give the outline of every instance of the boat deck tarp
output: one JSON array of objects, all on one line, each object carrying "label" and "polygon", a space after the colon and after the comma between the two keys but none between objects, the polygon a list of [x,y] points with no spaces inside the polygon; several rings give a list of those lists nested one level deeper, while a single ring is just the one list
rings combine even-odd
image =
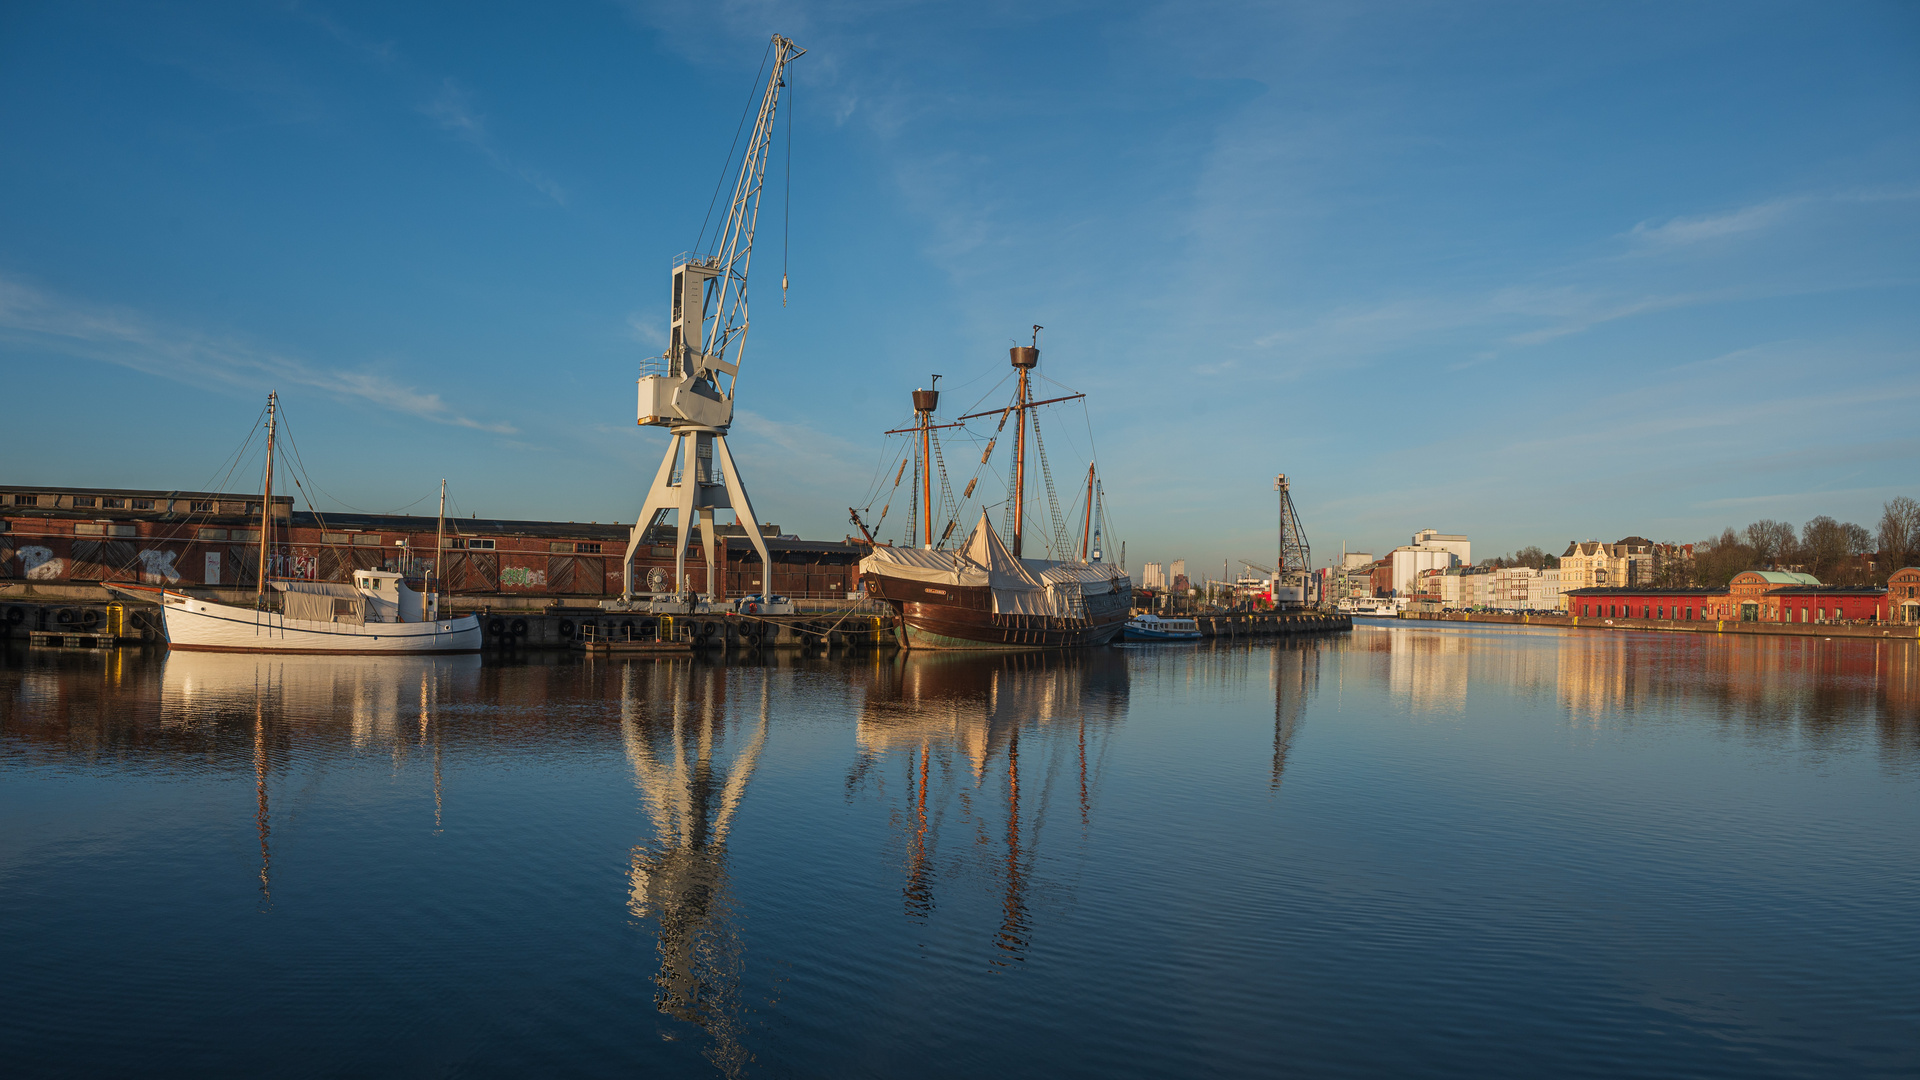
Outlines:
[{"label": "boat deck tarp", "polygon": [[[324,622],[363,623],[366,609],[365,598],[359,589],[351,585],[338,583],[295,581],[272,581],[272,587],[283,594],[283,612],[288,619]],[[349,601],[342,612],[341,600]]]},{"label": "boat deck tarp", "polygon": [[1016,557],[999,538],[984,511],[965,545],[957,551],[931,551],[918,548],[877,546],[861,563],[861,570],[931,584],[991,587],[994,613],[1072,617],[1084,615],[1083,597],[1118,592],[1126,575],[1119,568],[1102,564],[1062,563]]}]

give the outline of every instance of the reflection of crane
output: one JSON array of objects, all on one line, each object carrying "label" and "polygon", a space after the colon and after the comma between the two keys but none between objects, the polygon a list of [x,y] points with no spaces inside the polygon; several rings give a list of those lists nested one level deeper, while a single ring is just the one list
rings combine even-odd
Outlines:
[{"label": "reflection of crane", "polygon": [[[763,669],[757,724],[731,762],[719,754],[727,729],[723,668],[702,671],[712,682],[695,695],[690,685],[695,674],[690,664],[638,666],[630,663],[622,671],[621,725],[626,751],[654,833],[653,842],[634,847],[629,864],[629,909],[636,918],[656,920],[660,963],[655,1001],[661,1013],[704,1027],[715,1040],[709,1057],[725,1074],[738,1074],[750,1058],[741,1042],[742,1011],[737,999],[743,949],[726,918],[726,843],[731,824],[767,739],[771,688]],[[640,698],[641,670],[670,673],[670,698],[650,709]]]},{"label": "reflection of crane", "polygon": [[664,355],[646,366],[639,381],[638,423],[669,427],[673,436],[632,532],[623,560],[623,600],[633,601],[633,560],[659,517],[677,511],[675,570],[672,591],[680,602],[688,599],[685,553],[690,525],[698,515],[707,572],[707,594],[717,600],[725,586],[716,573],[715,510],[732,510],[762,562],[763,590],[771,589],[772,562],[725,437],[732,421],[741,355],[749,326],[746,289],[763,180],[787,64],[804,53],[790,39],[772,36],[772,69],[760,97],[757,117],[741,163],[727,217],[710,252],[681,254],[673,267],[669,344]]},{"label": "reflection of crane", "polygon": [[1317,644],[1301,643],[1282,638],[1273,648],[1271,677],[1275,698],[1275,727],[1270,791],[1278,791],[1286,763],[1286,756],[1304,718],[1305,707],[1316,691],[1319,671],[1319,653]]}]

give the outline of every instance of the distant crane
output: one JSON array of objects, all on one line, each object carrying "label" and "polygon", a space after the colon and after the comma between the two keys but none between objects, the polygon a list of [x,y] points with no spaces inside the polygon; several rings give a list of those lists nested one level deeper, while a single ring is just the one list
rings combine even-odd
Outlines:
[{"label": "distant crane", "polygon": [[1278,474],[1273,485],[1278,497],[1279,525],[1277,571],[1278,584],[1283,587],[1297,587],[1301,590],[1299,597],[1304,603],[1311,567],[1310,549],[1290,495],[1288,479],[1285,474]]},{"label": "distant crane", "polygon": [[623,602],[634,600],[633,561],[659,519],[672,510],[677,512],[674,579],[667,591],[655,582],[651,592],[669,591],[679,605],[691,601],[685,565],[689,528],[698,516],[707,572],[708,601],[721,599],[726,589],[716,570],[715,510],[732,510],[762,563],[762,593],[772,590],[772,560],[725,437],[732,421],[741,355],[749,326],[746,288],[765,170],[787,66],[804,53],[789,38],[772,36],[772,69],[760,96],[757,117],[740,166],[727,217],[708,253],[681,253],[673,265],[669,344],[663,356],[645,364],[638,385],[638,424],[668,427],[673,435],[627,544],[623,562]]},{"label": "distant crane", "polygon": [[1242,559],[1240,562],[1245,566],[1252,570],[1257,571],[1270,577],[1274,576],[1275,571],[1271,568]]}]

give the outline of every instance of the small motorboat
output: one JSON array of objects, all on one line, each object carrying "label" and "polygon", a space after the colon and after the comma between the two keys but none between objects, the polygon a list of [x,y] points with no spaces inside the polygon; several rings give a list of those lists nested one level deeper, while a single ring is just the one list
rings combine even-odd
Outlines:
[{"label": "small motorboat", "polygon": [[1130,641],[1178,641],[1199,640],[1202,636],[1197,621],[1191,618],[1164,618],[1151,614],[1142,614],[1130,618],[1124,626],[1123,639]]}]

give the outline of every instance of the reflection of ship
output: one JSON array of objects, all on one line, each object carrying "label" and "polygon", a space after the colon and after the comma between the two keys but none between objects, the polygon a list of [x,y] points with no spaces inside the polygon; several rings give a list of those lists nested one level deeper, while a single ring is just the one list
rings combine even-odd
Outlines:
[{"label": "reflection of ship", "polygon": [[[1115,638],[1131,607],[1131,580],[1120,568],[1102,562],[1097,542],[1098,487],[1090,466],[1080,544],[1071,544],[1040,443],[1036,406],[1084,397],[1078,394],[1034,402],[1029,379],[1039,360],[1036,326],[1035,346],[1011,348],[1011,362],[1018,375],[1016,397],[1008,406],[960,418],[998,416],[1002,430],[1012,419],[1015,438],[1009,508],[1010,544],[1003,543],[983,510],[973,531],[960,550],[940,549],[961,521],[943,472],[938,498],[931,477],[941,468],[930,420],[938,399],[936,391],[915,391],[915,406],[919,421],[917,446],[914,496],[920,536],[910,527],[904,546],[877,543],[859,566],[868,595],[886,601],[900,618],[902,644],[907,648],[936,650],[1037,649],[1102,645]],[[1031,423],[1053,519],[1052,559],[1024,558],[1027,431]],[[933,531],[937,514],[949,519],[937,542]],[[998,436],[997,430],[979,459],[984,469]],[[1078,561],[1068,559],[1070,547],[1081,551]],[[960,498],[971,497],[977,475]]]},{"label": "reflection of ship", "polygon": [[[860,756],[849,787],[896,762],[906,768],[903,900],[909,914],[926,919],[935,909],[935,885],[941,874],[940,828],[951,815],[962,839],[943,854],[949,877],[967,877],[966,861],[982,853],[990,835],[1000,836],[995,865],[985,869],[1000,881],[998,926],[993,933],[995,964],[1023,960],[1030,940],[1029,904],[1039,837],[1063,763],[1072,769],[1081,825],[1090,827],[1101,734],[1126,713],[1128,676],[1125,656],[1109,650],[1007,655],[904,653],[876,672],[856,729]],[[1095,745],[1090,765],[1089,732]]]},{"label": "reflection of ship", "polygon": [[[346,660],[332,657],[187,653],[169,653],[161,678],[160,722],[164,728],[193,732],[207,726],[245,724],[250,731],[260,857],[259,886],[263,901],[271,902],[271,816],[268,784],[276,752],[284,762],[290,728],[308,722],[332,723],[344,717],[356,745],[377,735],[397,740],[399,720],[416,713],[419,741],[426,742],[445,691],[458,688],[470,697],[478,682],[479,657],[386,657]],[[435,824],[439,825],[441,790],[440,757],[436,728],[433,760]]]},{"label": "reflection of ship", "polygon": [[745,727],[745,743],[729,758],[724,751],[737,717],[729,717],[725,667],[697,667],[686,661],[632,661],[621,672],[621,729],[626,753],[654,833],[652,841],[634,847],[629,862],[629,909],[636,918],[656,921],[660,964],[655,1002],[661,1013],[698,1025],[714,1037],[708,1058],[727,1075],[737,1074],[751,1058],[744,1046],[739,991],[744,951],[728,915],[726,845],[730,828],[768,735],[771,674],[761,668],[754,721]]}]

